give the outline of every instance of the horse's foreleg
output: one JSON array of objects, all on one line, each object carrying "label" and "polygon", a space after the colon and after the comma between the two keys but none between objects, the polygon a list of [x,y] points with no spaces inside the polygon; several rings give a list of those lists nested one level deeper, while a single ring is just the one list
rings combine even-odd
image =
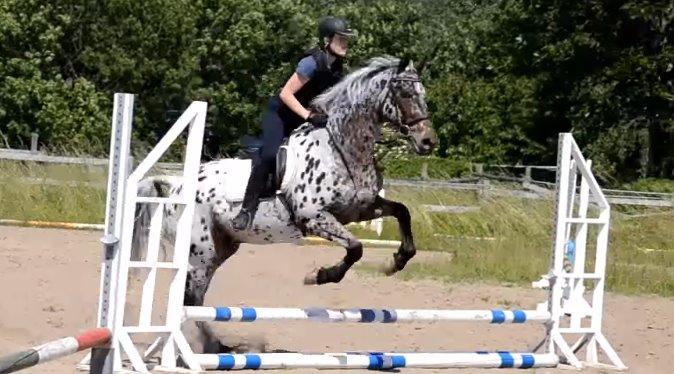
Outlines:
[{"label": "horse's foreleg", "polygon": [[[202,263],[204,267],[192,268],[188,271],[184,297],[184,305],[189,306],[203,306],[206,293],[210,284],[212,278],[216,270],[228,258],[236,252],[239,246],[238,243],[234,243],[226,237],[222,235],[219,230],[210,230],[213,237],[213,241],[201,242],[200,245],[194,245],[191,249],[190,257],[197,257],[197,263]],[[200,338],[203,349],[203,353],[224,353],[233,351],[235,347],[231,347],[223,345],[208,322],[202,321],[196,321],[195,324],[200,334]]]},{"label": "horse's foreleg", "polygon": [[384,216],[392,216],[396,218],[398,222],[401,239],[401,244],[397,252],[394,254],[392,259],[385,264],[383,270],[386,275],[391,275],[403,269],[408,262],[416,253],[411,226],[411,217],[408,208],[403,204],[399,202],[393,201],[377,196],[372,210],[368,212],[373,215],[369,219],[378,218]]},{"label": "horse's foreleg", "polygon": [[306,231],[310,234],[316,235],[322,238],[338,243],[346,249],[346,255],[340,262],[332,266],[322,267],[316,270],[305,277],[304,284],[311,284],[339,283],[343,278],[348,270],[362,257],[363,251],[362,243],[355,238],[336,218],[329,213],[325,212],[319,212],[305,223]]},{"label": "horse's foreleg", "polygon": [[[188,271],[184,299],[184,306],[203,306],[205,295],[209,285],[211,277],[207,273],[206,269],[200,268],[193,268]],[[201,321],[196,321],[195,324],[199,332],[199,339],[202,346],[203,353],[221,353],[230,351],[231,349],[222,345],[220,341],[211,327],[207,322]]]}]

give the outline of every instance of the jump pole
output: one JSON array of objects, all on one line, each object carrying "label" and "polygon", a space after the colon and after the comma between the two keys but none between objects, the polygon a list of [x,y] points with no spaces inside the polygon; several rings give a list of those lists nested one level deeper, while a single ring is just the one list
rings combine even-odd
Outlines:
[{"label": "jump pole", "polygon": [[78,335],[55,340],[32,348],[27,350],[0,357],[0,374],[10,373],[70,355],[83,350],[93,348],[108,343],[111,337],[111,332],[106,328],[98,328],[86,331]]},{"label": "jump pole", "polygon": [[389,352],[385,353],[329,353],[311,354],[289,353],[235,354],[228,354],[196,355],[197,359],[205,370],[240,370],[313,368],[320,369],[354,369],[387,370],[409,367],[414,368],[436,369],[451,368],[513,368],[556,367],[559,362],[559,357],[554,354],[536,354],[501,352],[445,353],[402,353]]},{"label": "jump pole", "polygon": [[427,309],[388,309],[366,308],[340,309],[312,308],[280,308],[258,307],[202,307],[186,306],[184,310],[184,320],[223,322],[254,322],[287,321],[331,322],[354,323],[406,323],[428,321],[481,322],[495,324],[511,323],[518,324],[535,322],[542,323],[550,321],[550,313],[546,310],[503,310],[499,309],[485,310],[449,310]]}]

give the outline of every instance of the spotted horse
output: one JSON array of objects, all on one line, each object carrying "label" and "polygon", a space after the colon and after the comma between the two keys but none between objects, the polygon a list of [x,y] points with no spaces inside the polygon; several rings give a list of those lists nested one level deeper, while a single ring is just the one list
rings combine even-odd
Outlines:
[{"label": "spotted horse", "polygon": [[[303,236],[314,235],[339,244],[346,249],[346,255],[336,264],[315,269],[304,278],[304,284],[339,283],[348,271],[362,256],[363,245],[344,225],[391,215],[398,220],[402,245],[383,267],[385,274],[391,275],[403,269],[416,252],[411,226],[409,209],[401,203],[378,196],[383,181],[374,161],[375,141],[383,124],[388,122],[409,139],[417,154],[428,155],[437,144],[437,137],[431,125],[425,100],[425,89],[412,62],[391,57],[377,57],[346,76],[337,84],[313,100],[312,107],[329,115],[326,127],[314,128],[308,122],[296,129],[279,152],[281,161],[275,179],[280,182],[274,193],[261,200],[250,230],[236,232],[231,226],[231,221],[238,211],[243,197],[251,163],[250,159],[235,158],[212,161],[202,164],[199,173],[185,299],[185,305],[196,306],[203,305],[205,295],[215,271],[244,243],[260,244],[285,243],[299,243]],[[181,187],[178,180],[167,176],[146,177],[139,185],[139,196],[169,196],[179,194]],[[134,257],[140,258],[147,236],[152,210],[152,204],[138,204],[134,240]],[[222,350],[222,346],[206,348],[217,342],[210,328],[200,324],[206,351]],[[164,235],[175,234],[175,207],[167,206]]]}]

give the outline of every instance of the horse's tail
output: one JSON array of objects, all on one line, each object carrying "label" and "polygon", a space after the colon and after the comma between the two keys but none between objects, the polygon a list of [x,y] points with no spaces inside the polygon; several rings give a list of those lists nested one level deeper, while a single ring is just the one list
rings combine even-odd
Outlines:
[{"label": "horse's tail", "polygon": [[[131,261],[139,261],[145,257],[148,245],[148,241],[151,219],[158,204],[148,203],[137,203],[135,213],[135,220],[133,236],[133,242],[131,252]],[[169,179],[160,177],[152,177],[141,180],[138,184],[137,196],[148,197],[167,197],[171,190],[172,183]]]}]

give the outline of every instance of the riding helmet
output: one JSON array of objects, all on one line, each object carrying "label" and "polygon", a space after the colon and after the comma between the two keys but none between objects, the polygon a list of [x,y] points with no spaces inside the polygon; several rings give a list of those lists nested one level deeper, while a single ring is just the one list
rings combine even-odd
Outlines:
[{"label": "riding helmet", "polygon": [[337,34],[345,36],[356,36],[357,32],[349,27],[348,23],[344,18],[333,17],[329,16],[331,17],[326,17],[321,20],[318,27],[319,35],[322,38],[326,37],[330,38]]}]

